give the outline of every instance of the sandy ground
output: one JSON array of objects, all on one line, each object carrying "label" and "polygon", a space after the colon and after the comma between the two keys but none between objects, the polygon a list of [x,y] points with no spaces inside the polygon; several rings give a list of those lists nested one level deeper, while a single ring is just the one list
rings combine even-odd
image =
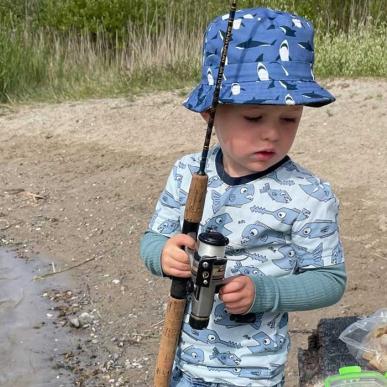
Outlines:
[{"label": "sandy ground", "polygon": [[[139,258],[139,242],[173,161],[183,153],[201,149],[205,127],[199,116],[186,110],[180,105],[183,98],[177,93],[163,93],[130,99],[110,99],[52,105],[0,106],[0,244],[17,248],[21,255],[28,258],[40,254],[55,262],[57,271],[78,265],[69,271],[75,284],[72,293],[88,299],[81,307],[74,308],[64,291],[54,294],[65,305],[58,317],[67,333],[82,336],[82,345],[69,349],[61,363],[56,365],[72,372],[74,376],[73,385],[96,386],[150,386],[163,318],[163,306],[168,297],[170,281],[156,278],[147,272]],[[308,336],[322,317],[365,315],[387,305],[385,278],[387,263],[387,152],[386,139],[387,117],[387,80],[334,80],[325,83],[337,97],[337,103],[321,109],[306,109],[297,140],[291,154],[294,159],[331,182],[341,202],[341,229],[349,278],[346,294],[339,304],[323,310],[292,314],[290,326],[293,344],[287,369],[287,387],[297,386],[297,348],[306,348]],[[66,322],[82,311],[91,314],[91,323],[79,329]]]}]

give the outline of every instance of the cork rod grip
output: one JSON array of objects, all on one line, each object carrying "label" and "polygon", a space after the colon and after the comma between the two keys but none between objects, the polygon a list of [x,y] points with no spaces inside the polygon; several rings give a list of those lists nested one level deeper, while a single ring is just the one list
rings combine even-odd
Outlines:
[{"label": "cork rod grip", "polygon": [[206,175],[193,174],[193,175],[188,195],[184,216],[184,220],[192,223],[199,224],[201,220],[203,212],[206,195],[207,188],[208,176]]},{"label": "cork rod grip", "polygon": [[180,336],[181,326],[183,319],[186,302],[186,299],[177,300],[171,297],[168,302],[162,334],[161,336],[160,347],[156,363],[156,367],[154,377],[154,387],[169,387],[169,383],[178,342]]}]

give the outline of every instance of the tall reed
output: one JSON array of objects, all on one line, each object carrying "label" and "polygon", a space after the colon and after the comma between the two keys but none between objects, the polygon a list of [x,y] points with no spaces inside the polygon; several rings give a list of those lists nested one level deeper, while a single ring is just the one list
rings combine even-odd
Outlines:
[{"label": "tall reed", "polygon": [[[0,24],[0,101],[56,100],[125,95],[151,90],[172,89],[192,85],[200,75],[201,49],[203,30],[213,13],[219,14],[220,4],[224,8],[223,1],[216,0],[204,3],[200,0],[191,4],[190,12],[181,13],[181,8],[170,8],[142,14],[143,21],[130,23],[113,34],[101,25],[91,31],[86,28],[80,30],[75,28],[60,31],[52,27],[37,26],[31,18],[11,17]],[[318,5],[320,12],[313,22],[321,27],[325,21],[325,28],[317,28],[316,41],[316,73],[318,77],[348,76],[352,77],[363,76],[387,77],[387,53],[385,39],[387,28],[380,15],[384,0],[366,0],[359,2],[352,0],[326,0]],[[261,0],[262,4],[282,9],[293,10],[301,9],[305,15],[315,10],[311,8],[311,0]],[[239,6],[249,6],[251,1],[241,1]],[[337,24],[346,22],[346,28],[338,28]],[[332,7],[326,10],[321,4]],[[209,13],[201,12],[206,9]]]}]

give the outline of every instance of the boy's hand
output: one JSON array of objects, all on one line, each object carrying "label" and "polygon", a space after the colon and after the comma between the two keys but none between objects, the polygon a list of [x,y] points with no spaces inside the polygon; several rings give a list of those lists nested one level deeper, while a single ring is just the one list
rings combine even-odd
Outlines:
[{"label": "boy's hand", "polygon": [[242,314],[247,312],[250,308],[255,298],[255,286],[252,280],[247,276],[242,275],[231,277],[226,279],[226,283],[221,289],[219,293],[219,298],[223,301],[225,305],[225,309],[231,314]]},{"label": "boy's hand", "polygon": [[163,272],[167,275],[175,277],[187,278],[191,277],[191,268],[189,258],[187,254],[184,250],[184,247],[187,247],[191,249],[195,249],[196,241],[191,237],[185,234],[178,234],[171,237],[166,243],[163,249],[161,257],[161,264]]}]

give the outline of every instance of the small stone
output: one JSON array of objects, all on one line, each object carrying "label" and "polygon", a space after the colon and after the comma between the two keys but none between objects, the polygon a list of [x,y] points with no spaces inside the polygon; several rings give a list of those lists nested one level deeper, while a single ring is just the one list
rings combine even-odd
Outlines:
[{"label": "small stone", "polygon": [[81,325],[79,319],[75,317],[76,318],[70,318],[69,321],[71,325],[77,328],[79,328]]},{"label": "small stone", "polygon": [[92,321],[92,317],[89,313],[83,312],[78,318],[81,326],[84,326],[91,323]]}]

